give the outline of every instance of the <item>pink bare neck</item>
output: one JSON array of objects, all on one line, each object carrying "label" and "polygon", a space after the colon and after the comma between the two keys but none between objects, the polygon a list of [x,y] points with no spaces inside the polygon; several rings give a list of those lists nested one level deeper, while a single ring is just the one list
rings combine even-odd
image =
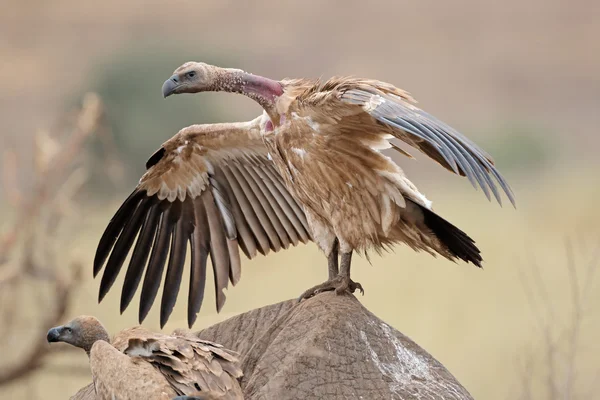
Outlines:
[{"label": "pink bare neck", "polygon": [[216,90],[242,94],[256,101],[272,118],[277,114],[275,110],[275,104],[277,100],[283,93],[283,89],[280,82],[264,77],[248,73],[241,70],[233,69],[223,69],[219,75],[216,82]]}]

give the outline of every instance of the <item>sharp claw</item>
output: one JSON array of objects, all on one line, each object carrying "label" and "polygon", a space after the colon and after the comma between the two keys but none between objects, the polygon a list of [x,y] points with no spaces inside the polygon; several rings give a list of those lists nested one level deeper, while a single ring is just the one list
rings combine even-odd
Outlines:
[{"label": "sharp claw", "polygon": [[361,295],[365,296],[364,295],[364,290],[361,284],[356,282],[355,283],[355,290],[357,289],[360,291]]},{"label": "sharp claw", "polygon": [[299,303],[303,300],[305,300],[309,299],[315,295],[315,293],[313,292],[307,291],[303,293],[298,297],[297,302]]},{"label": "sharp claw", "polygon": [[323,283],[305,291],[298,299],[298,302],[300,302],[304,299],[309,299],[314,296],[321,293],[328,291],[335,291],[336,295],[341,295],[345,293],[349,293],[350,294],[354,293],[357,289],[360,290],[361,294],[364,295],[364,290],[361,284],[351,280],[347,277],[343,278],[338,276],[332,280]]}]

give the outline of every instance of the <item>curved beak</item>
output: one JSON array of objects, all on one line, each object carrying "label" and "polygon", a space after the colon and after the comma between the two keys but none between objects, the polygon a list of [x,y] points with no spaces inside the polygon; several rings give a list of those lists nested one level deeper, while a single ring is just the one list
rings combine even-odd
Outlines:
[{"label": "curved beak", "polygon": [[58,342],[60,337],[60,331],[61,327],[54,327],[49,330],[47,334],[47,342],[50,343],[54,342]]},{"label": "curved beak", "polygon": [[162,88],[163,97],[165,98],[171,95],[176,93],[176,91],[180,84],[179,78],[175,75],[173,75],[173,76],[166,80],[163,85]]}]

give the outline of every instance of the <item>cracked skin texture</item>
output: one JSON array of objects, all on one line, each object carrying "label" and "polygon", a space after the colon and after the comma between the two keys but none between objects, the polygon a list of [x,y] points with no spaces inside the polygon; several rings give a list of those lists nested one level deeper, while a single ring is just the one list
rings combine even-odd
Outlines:
[{"label": "cracked skin texture", "polygon": [[[200,338],[214,341],[242,354],[244,375],[241,384],[246,399],[259,400],[315,399],[330,400],[344,399],[467,400],[472,398],[465,388],[435,359],[410,339],[381,320],[369,311],[353,296],[326,292],[300,303],[290,300],[249,311],[198,332]],[[76,399],[89,399],[83,396]]]},{"label": "cracked skin texture", "polygon": [[327,399],[473,399],[466,389],[434,358],[403,334],[386,324],[365,308],[354,296],[346,295],[341,296],[328,292],[316,296],[299,304],[291,300],[247,312],[210,327],[198,333],[201,338],[215,341],[242,354],[244,376],[241,383],[246,399],[266,400],[271,399]]}]

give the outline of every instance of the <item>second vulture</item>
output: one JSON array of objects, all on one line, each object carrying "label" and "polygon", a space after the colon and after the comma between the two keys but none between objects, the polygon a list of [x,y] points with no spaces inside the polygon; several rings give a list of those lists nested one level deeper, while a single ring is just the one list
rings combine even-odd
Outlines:
[{"label": "second vulture", "polygon": [[352,252],[382,251],[398,243],[452,260],[460,259],[482,267],[480,251],[469,236],[436,214],[429,201],[382,150],[392,148],[406,156],[413,158],[392,141],[398,139],[418,149],[452,172],[466,177],[490,199],[492,194],[501,204],[500,187],[514,206],[514,196],[508,184],[495,167],[491,157],[470,140],[446,124],[415,106],[412,96],[390,84],[374,80],[354,78],[333,78],[324,82],[306,79],[271,80],[236,69],[221,68],[198,62],[188,62],[179,67],[163,86],[163,95],[217,91],[240,93],[258,102],[264,109],[263,115],[247,123],[197,125],[186,128],[164,144],[148,161],[148,170],[135,190],[113,217],[99,243],[93,273],[98,274],[108,257],[100,288],[100,300],[107,293],[138,236],[123,287],[121,310],[126,308],[138,286],[147,263],[140,306],[140,322],[145,317],[155,298],[168,257],[168,264],[161,306],[161,326],[168,320],[179,290],[188,240],[191,248],[191,276],[188,303],[188,324],[193,324],[203,298],[207,257],[211,257],[215,278],[218,311],[223,306],[228,279],[234,284],[240,279],[239,246],[249,258],[312,239],[328,258],[329,280],[304,292],[299,298],[307,298],[323,291],[352,292],[363,287],[350,279]]},{"label": "second vulture", "polygon": [[99,400],[126,399],[131,400],[169,400],[179,395],[193,395],[205,399],[242,400],[243,396],[238,380],[243,375],[238,354],[218,344],[197,338],[193,334],[177,330],[171,335],[153,333],[139,326],[121,331],[111,340],[105,328],[94,316],[79,316],[66,324],[52,328],[47,333],[47,342],[63,342],[81,348],[88,354],[93,381],[93,390],[88,386],[79,391],[75,398],[93,398]]}]

